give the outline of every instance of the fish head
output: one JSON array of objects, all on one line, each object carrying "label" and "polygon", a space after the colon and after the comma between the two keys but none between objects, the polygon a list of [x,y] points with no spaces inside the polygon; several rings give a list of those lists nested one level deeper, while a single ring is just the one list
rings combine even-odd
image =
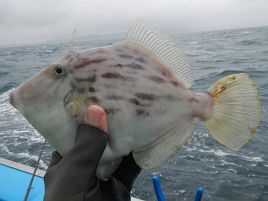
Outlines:
[{"label": "fish head", "polygon": [[75,53],[69,53],[64,58],[57,62],[48,66],[36,75],[23,83],[15,89],[9,93],[10,102],[15,108],[19,110],[22,114],[43,137],[62,155],[68,151],[72,147],[75,142],[76,129],[79,122],[78,112],[79,103],[82,102],[84,95],[77,91],[73,80],[70,66],[71,61],[75,59]]}]

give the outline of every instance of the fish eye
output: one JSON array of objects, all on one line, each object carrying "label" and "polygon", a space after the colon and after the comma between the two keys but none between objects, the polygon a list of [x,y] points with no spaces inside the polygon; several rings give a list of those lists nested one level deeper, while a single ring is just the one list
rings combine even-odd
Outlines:
[{"label": "fish eye", "polygon": [[60,68],[58,67],[56,68],[55,69],[55,70],[57,74],[60,74],[64,71]]},{"label": "fish eye", "polygon": [[56,75],[61,77],[61,76],[65,75],[67,70],[65,65],[63,65],[57,64],[56,66],[55,64],[54,71]]}]

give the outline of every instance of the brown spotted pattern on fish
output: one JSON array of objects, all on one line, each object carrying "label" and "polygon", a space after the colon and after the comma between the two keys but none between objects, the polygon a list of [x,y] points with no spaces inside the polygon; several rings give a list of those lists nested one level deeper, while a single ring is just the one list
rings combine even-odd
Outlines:
[{"label": "brown spotted pattern on fish", "polygon": [[[133,97],[125,97],[124,94],[129,94],[132,90],[132,88],[139,86],[139,82],[135,79],[138,75],[140,81],[147,80],[150,84],[153,90],[157,88],[156,84],[162,84],[171,82],[170,76],[163,76],[160,69],[162,64],[155,62],[152,58],[143,56],[147,53],[140,52],[135,49],[128,47],[125,45],[115,46],[116,51],[111,51],[112,47],[108,50],[114,53],[101,62],[84,62],[84,66],[80,65],[75,71],[86,69],[94,70],[96,74],[86,77],[81,72],[81,77],[75,77],[75,80],[79,82],[88,82],[90,85],[89,90],[89,98],[87,98],[87,105],[90,101],[100,104],[99,100],[101,100],[101,104],[111,108],[110,103],[111,100],[115,101],[116,100],[119,105],[129,104],[134,105],[137,107],[134,111],[136,115],[146,117],[146,114],[153,113],[155,103],[159,102],[160,104],[165,98],[158,97],[154,94],[146,93],[137,93],[133,92]],[[108,86],[114,95],[100,95]],[[90,96],[93,87],[94,91],[97,87],[99,98],[97,99],[91,96]],[[95,61],[95,57],[100,59],[100,55],[95,52],[90,58]],[[151,69],[151,65],[156,67],[158,74],[152,75],[154,69]],[[116,110],[108,114],[113,114],[113,115],[120,111]],[[137,112],[136,110],[143,110],[143,116],[141,112]],[[175,101],[175,98],[171,99],[166,99],[170,101]],[[118,91],[118,85],[123,88]],[[125,55],[133,55],[131,57]],[[121,91],[121,95],[117,93]]]}]

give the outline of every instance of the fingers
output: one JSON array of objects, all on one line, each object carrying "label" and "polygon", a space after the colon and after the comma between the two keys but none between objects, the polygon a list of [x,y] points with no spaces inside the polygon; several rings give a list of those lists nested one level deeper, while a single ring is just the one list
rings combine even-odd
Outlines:
[{"label": "fingers", "polygon": [[62,157],[57,151],[54,151],[52,154],[51,160],[49,164],[48,168],[51,168],[61,161]]},{"label": "fingers", "polygon": [[137,165],[133,157],[132,153],[131,152],[128,156],[124,157],[120,165],[117,169],[113,174],[114,177],[118,179],[130,192],[132,188],[132,186],[135,180],[140,173],[141,172],[141,168]]},{"label": "fingers", "polygon": [[89,124],[93,126],[97,127],[102,130],[106,132],[108,131],[107,121],[107,117],[105,112],[100,106],[96,105],[90,105],[86,110],[84,114],[84,122],[85,124]]}]

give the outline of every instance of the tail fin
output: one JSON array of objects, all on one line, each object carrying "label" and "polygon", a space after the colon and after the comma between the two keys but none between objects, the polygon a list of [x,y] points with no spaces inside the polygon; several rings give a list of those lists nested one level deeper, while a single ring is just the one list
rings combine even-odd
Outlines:
[{"label": "tail fin", "polygon": [[256,129],[260,122],[261,116],[261,100],[258,94],[255,83],[252,79],[250,79],[248,74],[242,73],[238,74],[234,74],[223,78],[219,80],[211,86],[208,90],[210,94],[214,99],[214,108],[213,115],[210,119],[205,122],[206,126],[213,137],[219,142],[224,145],[233,150],[238,150],[250,140],[253,136],[256,131]]}]

